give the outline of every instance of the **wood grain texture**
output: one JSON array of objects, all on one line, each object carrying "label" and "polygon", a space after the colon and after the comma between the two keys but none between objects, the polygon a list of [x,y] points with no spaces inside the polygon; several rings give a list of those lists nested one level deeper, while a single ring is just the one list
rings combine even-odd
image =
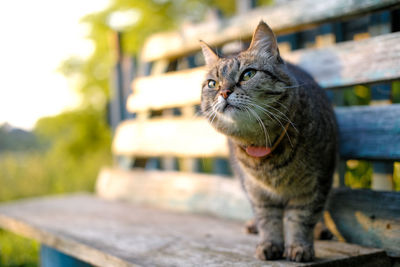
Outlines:
[{"label": "wood grain texture", "polygon": [[[119,125],[113,143],[113,154],[140,157],[166,156],[189,157],[228,157],[228,151],[225,137],[214,130],[203,118],[177,119],[161,119],[144,121],[138,120],[126,121]],[[400,104],[394,104],[386,106],[364,106],[335,108],[336,115],[339,127],[340,143],[340,156],[345,159],[400,160]]]},{"label": "wood grain texture", "polygon": [[374,11],[399,5],[399,0],[326,0],[322,1],[308,0],[300,0],[296,1],[289,1],[284,4],[266,7],[261,7],[237,16],[223,20],[205,22],[201,24],[184,26],[180,31],[171,32],[156,34],[147,40],[143,48],[142,57],[143,61],[153,61],[165,58],[175,58],[200,49],[199,40],[203,40],[213,46],[218,46],[230,41],[249,39],[260,20],[265,20],[277,34],[303,29],[318,24]]},{"label": "wood grain texture", "polygon": [[138,78],[133,81],[134,94],[129,97],[127,103],[127,108],[129,111],[136,112],[152,109],[157,109],[170,108],[180,106],[188,106],[198,104],[200,103],[201,86],[206,72],[204,68],[197,68],[182,71],[153,76],[145,78]]},{"label": "wood grain texture", "polygon": [[128,171],[107,168],[103,168],[100,173],[96,183],[96,194],[103,198],[111,200],[121,200],[158,207],[171,210],[189,212],[211,214],[221,217],[245,221],[252,218],[252,214],[249,202],[236,179],[228,179],[231,177],[223,177],[215,175],[201,174],[172,171],[149,171],[140,169],[136,169]]},{"label": "wood grain texture", "polygon": [[[176,172],[152,171],[148,172],[143,170],[125,171],[104,168],[97,181],[96,192],[100,197],[111,200],[122,200],[177,211],[211,214],[220,217],[246,221],[252,218],[252,213],[248,201],[243,193],[238,181],[215,175],[195,174]],[[332,232],[337,234],[349,242],[368,246],[384,248],[395,256],[400,256],[400,193],[388,192],[378,192],[367,190],[354,190],[339,188],[334,188],[328,203],[328,213],[326,217],[332,218],[328,226]]]},{"label": "wood grain texture", "polygon": [[400,77],[400,45],[398,45],[400,41],[400,33],[395,33],[375,37],[363,40],[345,42],[332,46],[321,48],[298,51],[284,55],[285,59],[300,66],[312,75],[319,84],[324,88],[332,88],[343,87],[358,84],[397,79]]},{"label": "wood grain texture", "polygon": [[378,246],[385,249],[391,256],[400,257],[400,193],[365,190],[351,190],[347,188],[341,188],[333,191],[328,204],[328,210],[338,229],[347,242],[355,243],[367,246]]},{"label": "wood grain texture", "polygon": [[35,238],[40,242],[72,256],[98,266],[266,266],[334,266],[390,266],[389,260],[382,250],[365,248],[349,244],[333,242],[316,242],[316,253],[317,261],[312,264],[305,264],[282,261],[272,261],[267,263],[256,260],[253,256],[255,246],[257,242],[257,237],[244,234],[242,230],[242,225],[234,222],[203,216],[169,212],[125,203],[111,202],[87,195],[74,195],[66,197],[52,197],[18,202],[0,206],[0,226],[30,238]]},{"label": "wood grain texture", "polygon": [[[323,88],[332,88],[343,87],[358,84],[392,80],[400,77],[400,37],[400,33],[393,33],[364,40],[346,42],[335,45],[322,48],[305,49],[290,53],[283,54],[283,58],[290,62],[298,65],[310,73]],[[134,93],[128,98],[127,109],[132,112],[142,111],[152,109],[158,109],[183,106],[193,104],[200,104],[200,99],[201,85],[205,72],[203,68],[194,69],[165,74],[139,78],[133,82]]]},{"label": "wood grain texture", "polygon": [[171,118],[169,119],[158,119],[142,121],[140,120],[133,120],[125,121],[118,126],[113,142],[113,153],[119,155],[149,157],[165,156],[188,157],[226,157],[228,152],[226,137],[218,133],[202,118],[177,119]]},{"label": "wood grain texture", "polygon": [[400,104],[394,104],[386,106],[364,106],[340,108],[336,108],[335,111],[339,126],[340,136],[340,151],[341,157],[346,158],[374,159],[387,160],[400,160]]}]

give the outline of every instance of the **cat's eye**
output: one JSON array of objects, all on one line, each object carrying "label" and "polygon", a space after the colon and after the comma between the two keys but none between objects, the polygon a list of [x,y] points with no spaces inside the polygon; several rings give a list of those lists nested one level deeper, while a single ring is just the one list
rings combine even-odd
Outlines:
[{"label": "cat's eye", "polygon": [[207,81],[209,82],[207,84],[209,88],[216,88],[216,81],[215,81],[211,79]]},{"label": "cat's eye", "polygon": [[249,70],[245,70],[241,76],[240,82],[241,81],[247,81],[251,79],[256,73],[256,70],[252,69],[247,69]]}]

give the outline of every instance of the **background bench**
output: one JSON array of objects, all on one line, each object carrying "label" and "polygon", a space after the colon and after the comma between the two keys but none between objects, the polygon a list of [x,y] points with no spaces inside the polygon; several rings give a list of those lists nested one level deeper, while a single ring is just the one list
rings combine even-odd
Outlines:
[{"label": "background bench", "polygon": [[[200,86],[204,73],[198,40],[202,39],[221,50],[227,51],[241,45],[232,41],[239,40],[245,45],[260,19],[264,19],[278,35],[278,40],[283,58],[304,67],[328,92],[334,105],[340,128],[340,162],[335,180],[335,185],[324,216],[326,224],[339,240],[384,249],[392,259],[388,259],[382,250],[362,248],[358,246],[330,241],[316,243],[318,264],[351,264],[361,266],[388,266],[400,256],[400,194],[394,191],[393,163],[400,158],[400,105],[393,103],[400,88],[400,36],[399,1],[343,1],[331,0],[321,1],[299,0],[276,6],[258,8],[232,18],[209,21],[199,25],[187,26],[176,32],[156,34],[147,41],[143,49],[138,77],[132,83],[132,92],[126,102],[127,110],[134,114],[132,119],[122,121],[116,130],[112,149],[116,159],[116,167],[101,170],[96,187],[97,197],[83,195],[35,200],[0,207],[0,226],[38,240],[45,245],[42,254],[54,255],[54,248],[83,261],[103,266],[226,264],[233,263],[261,265],[252,256],[257,238],[240,233],[240,224],[225,219],[243,221],[251,218],[250,207],[236,180],[232,179],[227,160],[228,154],[225,137],[215,132],[199,114]],[[372,162],[374,172],[370,190],[362,189],[355,190],[345,187],[346,168],[358,163],[353,160],[367,160]],[[349,94],[357,99],[357,94],[370,94],[370,105],[346,107],[344,96]],[[210,214],[224,219],[203,217],[195,214]],[[198,233],[192,229],[200,229],[203,222],[207,227]],[[158,207],[168,211],[157,211],[146,206]],[[125,200],[135,204],[122,203],[115,200]],[[279,261],[278,266],[291,263]],[[119,95],[121,101],[124,95],[122,90]]]}]

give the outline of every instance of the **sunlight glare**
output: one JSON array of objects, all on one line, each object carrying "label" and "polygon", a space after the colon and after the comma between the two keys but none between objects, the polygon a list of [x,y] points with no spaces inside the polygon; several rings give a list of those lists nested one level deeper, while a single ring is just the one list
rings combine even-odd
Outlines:
[{"label": "sunlight glare", "polygon": [[67,109],[73,108],[79,104],[79,97],[69,85],[68,80],[56,71],[62,61],[70,56],[87,57],[94,51],[93,43],[85,38],[89,30],[88,26],[78,22],[84,15],[104,9],[109,5],[109,0],[87,0],[83,1],[77,0],[62,1],[42,0],[32,1],[20,0],[0,1],[0,29],[2,33],[2,38],[0,44],[0,74],[2,78],[0,85],[0,124],[7,122],[15,126],[27,129],[31,129],[39,118],[44,116],[55,115]]}]

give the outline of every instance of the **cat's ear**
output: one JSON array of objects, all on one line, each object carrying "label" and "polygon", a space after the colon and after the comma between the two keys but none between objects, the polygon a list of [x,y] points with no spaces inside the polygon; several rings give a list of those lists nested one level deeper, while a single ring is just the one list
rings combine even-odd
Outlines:
[{"label": "cat's ear", "polygon": [[260,21],[260,22],[257,27],[253,34],[252,40],[248,50],[253,50],[258,52],[265,53],[265,52],[275,57],[279,58],[279,52],[276,38],[273,32],[269,26],[263,21]]},{"label": "cat's ear", "polygon": [[203,55],[205,59],[206,65],[210,66],[215,64],[218,61],[219,57],[210,46],[205,43],[204,41],[200,40],[200,47],[201,45]]}]

